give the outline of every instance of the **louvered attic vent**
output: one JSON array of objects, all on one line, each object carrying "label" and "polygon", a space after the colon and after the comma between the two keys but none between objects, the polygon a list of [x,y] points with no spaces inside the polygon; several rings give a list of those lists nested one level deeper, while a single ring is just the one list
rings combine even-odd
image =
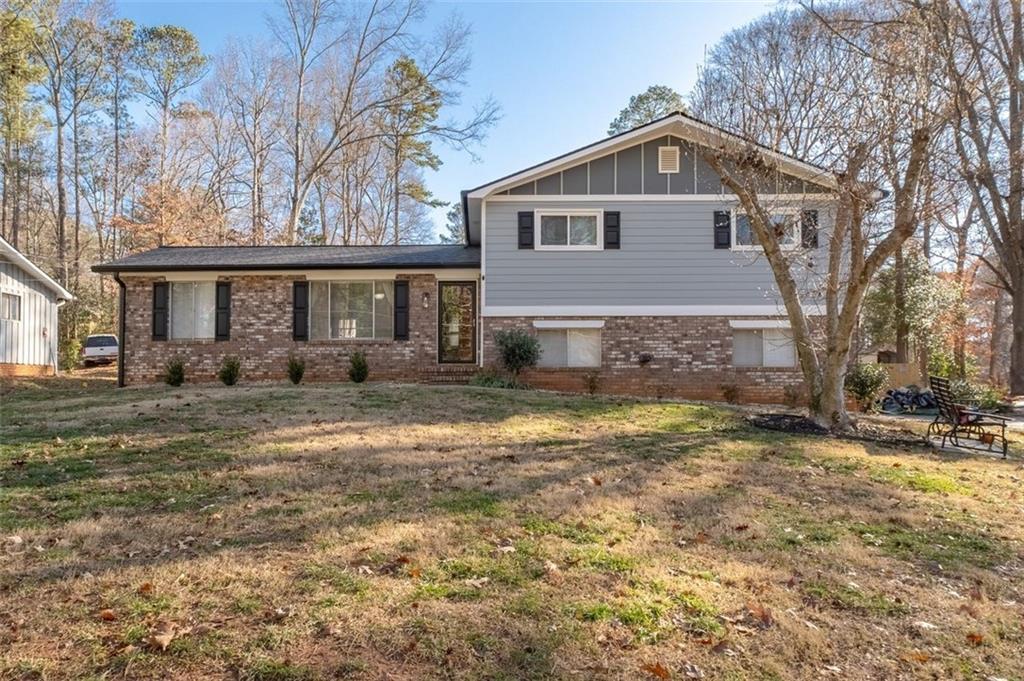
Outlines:
[{"label": "louvered attic vent", "polygon": [[679,148],[675,146],[661,146],[658,151],[658,164],[659,168],[658,172],[662,174],[675,173],[679,173]]}]

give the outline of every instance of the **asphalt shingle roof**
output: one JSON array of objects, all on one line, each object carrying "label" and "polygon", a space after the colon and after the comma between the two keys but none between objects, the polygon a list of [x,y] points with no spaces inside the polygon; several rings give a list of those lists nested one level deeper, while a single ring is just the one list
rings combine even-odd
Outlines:
[{"label": "asphalt shingle roof", "polygon": [[161,247],[92,267],[95,272],[152,271],[255,270],[409,268],[474,268],[480,266],[480,248],[460,245],[406,245],[402,246],[238,246],[216,247]]}]

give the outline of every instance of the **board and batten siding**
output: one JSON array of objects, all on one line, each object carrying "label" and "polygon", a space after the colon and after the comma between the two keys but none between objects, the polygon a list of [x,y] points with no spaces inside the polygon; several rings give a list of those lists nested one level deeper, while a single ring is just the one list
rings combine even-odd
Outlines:
[{"label": "board and batten siding", "polygon": [[[536,201],[524,200],[486,201],[483,259],[485,280],[484,309],[498,307],[547,306],[555,307],[586,306],[779,305],[780,301],[770,268],[760,251],[739,251],[713,248],[713,213],[736,206],[725,200],[641,200]],[[597,209],[620,212],[621,246],[618,250],[588,251],[520,250],[517,241],[517,213],[536,210],[555,211],[559,209]],[[827,266],[828,234],[835,219],[827,203],[810,201],[798,205],[819,210],[819,248],[802,252],[813,268],[803,268],[808,296],[820,282],[818,276]]]},{"label": "board and batten siding", "polygon": [[0,319],[0,364],[56,366],[58,310],[57,298],[54,292],[30,273],[0,254],[0,291],[21,296],[21,319],[17,321]]}]

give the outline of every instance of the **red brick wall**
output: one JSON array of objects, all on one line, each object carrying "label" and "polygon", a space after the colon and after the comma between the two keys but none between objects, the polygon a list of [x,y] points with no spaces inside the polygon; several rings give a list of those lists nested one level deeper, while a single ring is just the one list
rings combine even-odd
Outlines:
[{"label": "red brick wall", "polygon": [[[740,402],[781,403],[786,401],[786,385],[804,395],[802,376],[798,369],[732,368],[732,333],[728,322],[735,317],[606,317],[602,335],[602,366],[598,369],[533,369],[523,376],[534,387],[577,392],[586,391],[586,375],[597,371],[598,392],[656,397],[671,397],[722,401],[725,386],[736,386]],[[484,363],[491,366],[498,360],[493,335],[496,330],[519,327],[534,333],[532,318],[483,318]],[[654,356],[649,363],[642,365],[638,359],[643,352]]]},{"label": "red brick wall", "polygon": [[[128,385],[161,381],[166,363],[175,356],[185,360],[187,382],[215,380],[223,358],[228,355],[238,356],[242,363],[241,380],[279,379],[286,378],[288,355],[293,352],[307,363],[304,380],[348,381],[349,355],[356,351],[365,352],[370,369],[370,379],[418,380],[421,370],[437,367],[437,285],[434,275],[405,275],[397,278],[410,280],[410,336],[408,341],[319,341],[297,342],[292,340],[292,287],[295,276],[222,276],[221,281],[233,281],[231,308],[231,339],[227,341],[152,341],[151,336],[152,310],[152,282],[159,280],[125,277],[127,301],[125,352],[125,377]],[[423,307],[423,293],[428,294],[428,308]]]}]

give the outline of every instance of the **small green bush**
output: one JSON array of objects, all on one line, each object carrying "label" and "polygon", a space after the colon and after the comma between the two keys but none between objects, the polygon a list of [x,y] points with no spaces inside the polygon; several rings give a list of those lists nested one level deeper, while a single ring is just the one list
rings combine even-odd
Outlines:
[{"label": "small green bush", "polygon": [[954,398],[958,403],[965,404],[986,411],[993,411],[1002,408],[1002,392],[997,388],[984,384],[975,383],[962,379],[951,380],[950,388]]},{"label": "small green bush", "polygon": [[725,401],[731,404],[735,404],[739,402],[740,391],[738,386],[734,384],[724,384],[719,387],[725,400]]},{"label": "small green bush", "polygon": [[356,383],[362,383],[368,378],[369,372],[369,367],[364,353],[360,351],[356,351],[350,355],[350,366],[348,373],[351,380]]},{"label": "small green bush", "polygon": [[494,337],[502,364],[505,369],[511,376],[514,383],[519,383],[518,376],[522,370],[536,366],[540,358],[541,348],[539,340],[534,336],[522,329],[512,329],[495,332]]},{"label": "small green bush", "polygon": [[185,380],[185,365],[183,360],[179,357],[175,357],[168,362],[165,369],[164,380],[168,385],[177,387],[182,385]]},{"label": "small green bush", "polygon": [[234,356],[227,356],[223,359],[221,367],[218,373],[218,377],[226,386],[232,386],[236,384],[240,374],[241,365],[238,357]]},{"label": "small green bush", "polygon": [[61,369],[65,371],[73,371],[79,365],[82,345],[80,339],[76,337],[70,337],[61,341],[59,352],[59,360]]},{"label": "small green bush", "polygon": [[289,379],[293,384],[298,385],[303,379],[305,368],[305,361],[293,354],[289,354],[287,370]]},{"label": "small green bush", "polygon": [[525,387],[512,380],[493,371],[484,371],[474,375],[469,381],[470,386],[480,387],[510,389],[515,389]]},{"label": "small green bush", "polygon": [[888,373],[883,365],[877,364],[863,364],[859,363],[847,372],[844,383],[844,390],[854,397],[863,411],[868,411],[871,407],[876,396],[888,380]]}]

